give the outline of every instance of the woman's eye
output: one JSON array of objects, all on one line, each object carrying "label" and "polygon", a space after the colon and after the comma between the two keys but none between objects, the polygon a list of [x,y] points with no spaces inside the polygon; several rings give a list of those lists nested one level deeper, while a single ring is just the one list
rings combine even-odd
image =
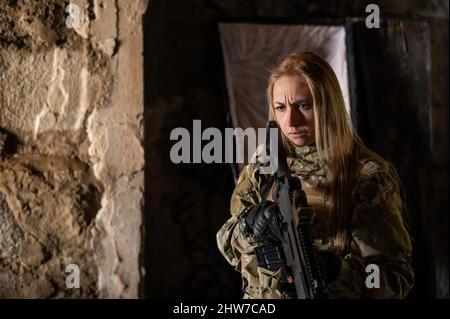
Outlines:
[{"label": "woman's eye", "polygon": [[306,103],[303,103],[298,105],[299,109],[307,109],[311,106],[310,105]]},{"label": "woman's eye", "polygon": [[277,105],[276,107],[275,105],[275,110],[282,111],[280,110],[284,110],[285,107],[282,105]]}]

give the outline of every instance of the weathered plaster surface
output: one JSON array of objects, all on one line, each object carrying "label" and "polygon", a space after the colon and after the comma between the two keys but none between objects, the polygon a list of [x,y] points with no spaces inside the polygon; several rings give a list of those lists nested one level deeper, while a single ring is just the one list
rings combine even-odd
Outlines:
[{"label": "weathered plaster surface", "polygon": [[[142,199],[144,178],[143,123],[143,67],[141,18],[146,9],[148,1],[80,0],[70,2],[80,7],[80,23],[77,29],[67,28],[66,23],[68,1],[47,0],[38,2],[26,0],[22,1],[3,1],[0,5],[0,231],[0,297],[79,297],[138,298],[142,276],[139,263],[142,246]],[[79,265],[81,274],[80,289],[66,289],[65,284],[65,267],[72,263]]]}]

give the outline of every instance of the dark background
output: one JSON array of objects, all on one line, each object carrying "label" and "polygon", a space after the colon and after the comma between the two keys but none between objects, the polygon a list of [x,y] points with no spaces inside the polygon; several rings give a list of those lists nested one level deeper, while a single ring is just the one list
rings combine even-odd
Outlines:
[{"label": "dark background", "polygon": [[[145,297],[162,298],[241,297],[241,277],[226,261],[217,250],[215,234],[228,217],[229,202],[234,184],[229,164],[173,164],[169,157],[170,148],[175,142],[169,140],[171,129],[182,126],[192,131],[192,119],[202,119],[202,128],[215,127],[223,129],[228,126],[227,97],[223,61],[217,25],[217,21],[229,21],[271,23],[303,23],[307,21],[341,21],[346,23],[349,36],[348,51],[352,109],[352,117],[361,136],[368,146],[395,164],[404,184],[413,221],[415,285],[408,298],[448,298],[448,5],[448,1],[402,1],[347,1],[229,0],[152,0],[144,20],[145,64],[146,173],[146,239],[145,262],[146,268]],[[379,4],[382,21],[381,29],[367,29],[364,24],[365,8],[368,3]]]}]

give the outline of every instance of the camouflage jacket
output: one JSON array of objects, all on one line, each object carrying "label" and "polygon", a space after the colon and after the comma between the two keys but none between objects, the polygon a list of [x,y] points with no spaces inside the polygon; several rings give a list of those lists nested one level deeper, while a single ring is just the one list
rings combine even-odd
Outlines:
[{"label": "camouflage jacket", "polygon": [[[408,230],[402,215],[404,204],[399,191],[386,172],[373,160],[360,160],[359,172],[351,195],[353,211],[349,227],[350,239],[349,249],[341,255],[341,269],[336,280],[326,286],[327,293],[332,298],[404,298],[412,287],[414,280],[414,274],[411,263],[412,244]],[[287,272],[284,266],[276,272],[258,267],[253,250],[259,244],[241,234],[238,223],[238,217],[247,211],[261,200],[262,175],[257,172],[261,164],[257,163],[248,164],[241,173],[231,199],[231,216],[217,233],[217,241],[220,252],[235,269],[241,273],[244,298],[290,298],[281,288],[283,283],[287,282]],[[325,191],[326,175],[320,164],[315,144],[296,148],[297,158],[289,158],[288,163],[291,174],[300,178],[304,190],[309,204],[315,208],[317,217],[313,227],[314,242],[323,249],[332,248],[324,226],[327,212]],[[365,271],[368,264],[376,264],[379,268],[379,288],[368,288],[366,283],[369,273]]]}]

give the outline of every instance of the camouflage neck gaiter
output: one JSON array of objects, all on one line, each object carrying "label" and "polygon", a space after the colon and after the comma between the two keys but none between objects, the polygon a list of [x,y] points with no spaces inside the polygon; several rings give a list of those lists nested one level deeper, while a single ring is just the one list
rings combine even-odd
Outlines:
[{"label": "camouflage neck gaiter", "polygon": [[289,158],[288,164],[291,173],[300,177],[304,186],[314,187],[318,187],[326,185],[326,176],[324,168],[319,158],[317,148],[315,143],[313,143],[308,145],[299,147],[295,147],[296,156]]}]

